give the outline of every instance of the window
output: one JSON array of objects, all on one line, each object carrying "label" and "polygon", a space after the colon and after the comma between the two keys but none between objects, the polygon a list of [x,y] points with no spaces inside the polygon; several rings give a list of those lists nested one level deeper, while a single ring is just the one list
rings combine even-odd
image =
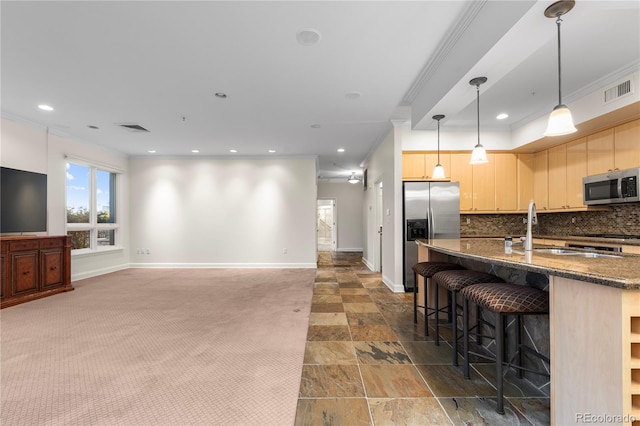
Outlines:
[{"label": "window", "polygon": [[71,236],[72,250],[80,250],[88,252],[117,246],[117,233],[119,226],[116,211],[116,186],[117,174],[95,166],[68,162],[67,166],[66,188],[67,202],[67,234]]}]

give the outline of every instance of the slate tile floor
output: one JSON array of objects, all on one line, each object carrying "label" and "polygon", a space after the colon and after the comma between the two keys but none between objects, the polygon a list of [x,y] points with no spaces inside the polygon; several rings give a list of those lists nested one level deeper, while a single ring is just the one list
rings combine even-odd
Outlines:
[{"label": "slate tile floor", "polygon": [[361,261],[362,253],[342,253],[320,252],[314,292],[295,425],[302,425],[516,425],[549,425],[549,399],[535,387],[519,380],[509,373],[505,380],[505,416],[495,413],[495,379],[492,374],[492,364],[473,364],[472,380],[463,380],[461,367],[451,366],[450,330],[441,328],[441,346],[434,346],[432,327],[428,338],[424,336],[424,326],[413,324],[412,294],[393,294],[381,281],[380,274],[370,272]]}]

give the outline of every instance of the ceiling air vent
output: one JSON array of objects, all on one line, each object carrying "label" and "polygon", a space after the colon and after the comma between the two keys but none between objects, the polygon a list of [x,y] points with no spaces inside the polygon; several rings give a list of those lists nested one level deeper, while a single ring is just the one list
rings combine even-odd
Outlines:
[{"label": "ceiling air vent", "polygon": [[609,88],[604,91],[604,104],[611,102],[632,92],[631,80],[629,79],[621,83]]},{"label": "ceiling air vent", "polygon": [[132,132],[148,132],[150,131],[138,124],[120,124],[118,125]]}]

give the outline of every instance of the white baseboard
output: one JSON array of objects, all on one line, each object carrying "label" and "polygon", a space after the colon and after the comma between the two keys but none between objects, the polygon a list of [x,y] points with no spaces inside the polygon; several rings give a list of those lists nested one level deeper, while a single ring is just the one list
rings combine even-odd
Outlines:
[{"label": "white baseboard", "polygon": [[98,269],[81,273],[74,274],[72,270],[71,278],[71,282],[73,282],[106,274],[122,270],[129,269],[130,265],[128,264],[124,264],[122,265],[114,266],[106,268]]},{"label": "white baseboard", "polygon": [[133,268],[197,268],[201,269],[206,268],[250,268],[257,269],[261,268],[270,269],[312,269],[317,268],[317,263],[130,263],[128,267]]},{"label": "white baseboard", "polygon": [[382,277],[382,281],[392,292],[397,293],[403,293],[405,292],[404,285],[400,284],[400,285],[395,284],[392,279],[388,277],[383,274]]},{"label": "white baseboard", "polygon": [[361,248],[336,248],[336,252],[363,252],[363,249]]},{"label": "white baseboard", "polygon": [[254,263],[250,264],[240,263],[233,263],[225,264],[217,263],[213,264],[209,263],[131,263],[79,273],[72,273],[71,278],[71,282],[73,282],[131,268],[178,268],[186,269],[191,268],[247,268],[258,269],[262,268],[267,269],[313,269],[317,268],[317,263],[293,263],[289,264],[281,263],[276,264],[272,263]]},{"label": "white baseboard", "polygon": [[[400,284],[400,285],[395,284],[392,279],[388,277],[383,274],[382,277],[382,281],[392,292],[397,293],[403,293],[405,292],[404,285]],[[363,256],[362,260],[365,265],[369,270],[374,271],[373,265],[365,258]]]},{"label": "white baseboard", "polygon": [[372,271],[374,270],[373,265],[367,259],[363,257],[362,260],[365,265],[368,269]]}]

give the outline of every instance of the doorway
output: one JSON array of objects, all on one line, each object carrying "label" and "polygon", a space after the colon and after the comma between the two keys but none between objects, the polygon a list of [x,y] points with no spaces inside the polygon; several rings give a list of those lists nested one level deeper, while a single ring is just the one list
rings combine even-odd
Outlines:
[{"label": "doorway", "polygon": [[336,203],[335,199],[319,199],[317,202],[317,251],[336,251],[336,232]]}]

